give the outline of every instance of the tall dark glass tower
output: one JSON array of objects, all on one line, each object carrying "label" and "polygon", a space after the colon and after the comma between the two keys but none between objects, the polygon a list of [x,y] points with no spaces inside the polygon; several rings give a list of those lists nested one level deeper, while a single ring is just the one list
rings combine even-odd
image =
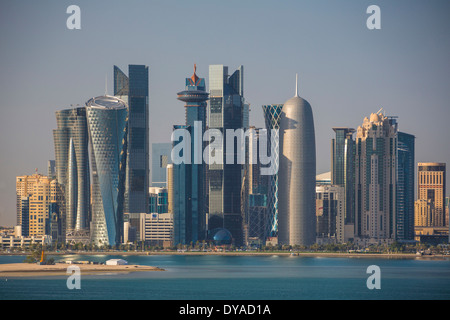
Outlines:
[{"label": "tall dark glass tower", "polygon": [[354,224],[355,219],[354,214],[354,171],[355,163],[354,165],[355,151],[355,141],[353,138],[353,134],[356,129],[343,127],[334,127],[335,137],[332,141],[331,152],[332,156],[331,167],[331,185],[338,185],[344,187],[345,197],[344,203],[345,224]]},{"label": "tall dark glass tower", "polygon": [[414,209],[415,167],[415,136],[402,132],[398,132],[397,157],[397,183],[396,204],[397,208],[396,217],[396,240],[414,240]]},{"label": "tall dark glass tower", "polygon": [[181,206],[175,203],[174,213],[175,243],[182,243],[184,244],[205,239],[206,233],[206,166],[203,162],[203,133],[206,128],[206,112],[208,96],[204,78],[199,78],[196,74],[196,65],[194,65],[194,71],[193,76],[185,79],[185,90],[178,93],[177,99],[185,102],[186,126],[183,127],[191,133],[191,165],[182,164],[173,166],[174,178],[174,195],[179,197],[188,198],[188,200],[183,200],[188,206]]},{"label": "tall dark glass tower", "polygon": [[149,169],[149,121],[148,98],[149,100],[148,88],[149,84],[148,79],[148,66],[142,65],[128,65],[128,77],[116,66],[114,66],[114,95],[125,101],[128,105],[128,149],[126,175],[124,213],[143,213],[148,211]]},{"label": "tall dark glass tower", "polygon": [[[208,169],[209,193],[209,216],[208,223],[209,237],[214,239],[214,230],[223,229],[228,230],[231,234],[235,245],[240,246],[243,244],[243,219],[241,209],[241,197],[243,170],[243,165],[237,163],[237,142],[235,145],[233,152],[234,163],[227,163],[227,143],[224,137],[222,145],[216,145],[213,152],[217,156],[223,159],[222,164],[218,163],[210,163]],[[208,120],[209,130],[214,129],[219,130],[225,138],[226,129],[238,129],[245,127],[246,113],[246,106],[244,98],[243,81],[243,66],[241,66],[231,75],[228,74],[228,67],[221,65],[209,65],[209,80],[210,102],[208,113]]]}]

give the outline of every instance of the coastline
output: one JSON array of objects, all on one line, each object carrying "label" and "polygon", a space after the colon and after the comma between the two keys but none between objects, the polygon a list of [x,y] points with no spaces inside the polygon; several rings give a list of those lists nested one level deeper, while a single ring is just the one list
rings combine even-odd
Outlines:
[{"label": "coastline", "polygon": [[[109,251],[99,252],[77,251],[71,251],[69,252],[46,252],[46,256],[68,256],[72,255],[89,256],[103,255],[120,256],[131,256],[135,255],[140,256],[165,255],[189,255],[193,256],[198,255],[209,255],[242,256],[287,256],[310,257],[329,257],[352,258],[406,258],[415,259],[419,258],[428,259],[450,259],[450,255],[437,254],[425,255],[419,255],[412,253],[363,253],[325,252],[279,252],[275,251],[269,252],[247,251],[223,251],[215,252],[209,251],[205,252],[201,251]],[[4,255],[9,256],[19,255],[20,256],[26,255],[30,254],[26,252],[14,253],[9,253],[1,252],[0,256]]]},{"label": "coastline", "polygon": [[80,273],[88,275],[96,274],[119,273],[124,273],[148,271],[163,271],[165,270],[154,266],[131,265],[102,265],[80,264],[75,264],[57,263],[53,265],[40,265],[32,263],[13,263],[9,264],[0,264],[0,278],[16,277],[55,276],[66,276],[72,274],[72,272],[67,272],[67,268],[71,266],[76,266],[80,268]]}]

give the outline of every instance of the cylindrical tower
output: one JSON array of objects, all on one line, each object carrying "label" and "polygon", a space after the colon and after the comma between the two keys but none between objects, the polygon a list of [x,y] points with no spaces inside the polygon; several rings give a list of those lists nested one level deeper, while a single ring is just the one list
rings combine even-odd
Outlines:
[{"label": "cylindrical tower", "polygon": [[92,187],[92,226],[91,235],[93,242],[99,245],[109,244],[114,245],[121,243],[123,235],[123,210],[125,179],[125,172],[127,148],[127,131],[128,111],[126,103],[122,100],[111,96],[101,96],[89,100],[86,104],[86,110],[92,151],[91,155],[92,176],[93,180]]},{"label": "cylindrical tower", "polygon": [[298,96],[297,86],[295,96],[284,103],[282,110],[280,122],[280,160],[279,171],[278,240],[280,244],[309,246],[315,243],[316,226],[315,207],[315,192],[316,158],[314,124],[311,106],[307,101]]}]

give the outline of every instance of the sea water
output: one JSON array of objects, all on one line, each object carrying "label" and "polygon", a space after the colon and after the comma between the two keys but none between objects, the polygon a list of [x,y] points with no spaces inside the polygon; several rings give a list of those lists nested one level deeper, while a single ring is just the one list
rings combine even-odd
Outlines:
[{"label": "sea water", "polygon": [[[68,276],[20,277],[0,278],[0,300],[31,300],[35,299],[54,300],[119,300],[129,299],[164,300],[295,300],[324,299],[343,300],[348,299],[381,300],[450,300],[450,257],[441,260],[418,258],[387,258],[311,257],[278,255],[260,256],[180,255],[71,255],[67,256],[55,256],[56,260],[86,260],[102,262],[114,258],[121,258],[132,264],[156,266],[166,270],[158,271],[88,275],[81,274],[80,281],[81,289],[68,289],[67,282]],[[380,269],[380,289],[368,289],[367,282],[369,276],[368,267],[376,264]],[[24,261],[25,256],[0,256],[0,263],[15,263]]]}]

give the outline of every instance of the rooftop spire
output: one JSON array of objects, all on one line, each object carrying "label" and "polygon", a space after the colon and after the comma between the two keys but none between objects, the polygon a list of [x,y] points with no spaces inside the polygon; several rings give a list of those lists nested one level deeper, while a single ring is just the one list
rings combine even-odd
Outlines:
[{"label": "rooftop spire", "polygon": [[295,96],[298,97],[299,96],[298,93],[298,75],[296,72],[296,83]]},{"label": "rooftop spire", "polygon": [[191,79],[193,83],[191,84],[196,85],[199,78],[198,77],[196,74],[196,64],[194,64],[194,72],[191,78]]}]

